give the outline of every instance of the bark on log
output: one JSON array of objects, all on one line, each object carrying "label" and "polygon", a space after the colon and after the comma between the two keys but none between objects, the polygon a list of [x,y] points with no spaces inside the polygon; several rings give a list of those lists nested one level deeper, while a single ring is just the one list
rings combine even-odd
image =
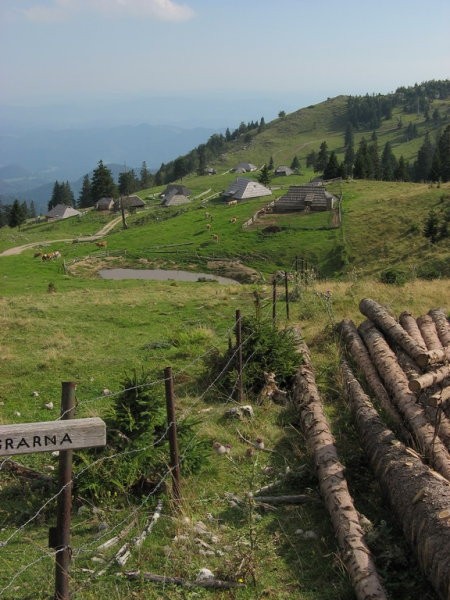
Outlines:
[{"label": "bark on log", "polygon": [[191,581],[178,577],[162,576],[147,572],[133,571],[124,572],[124,574],[127,578],[133,580],[140,579],[151,582],[165,584],[173,584],[188,588],[200,587],[210,589],[229,589],[242,588],[246,587],[245,584],[236,582],[211,579],[195,581]]},{"label": "bark on log", "polygon": [[400,522],[405,535],[416,554],[423,571],[429,579],[441,600],[450,600],[450,487],[447,482],[425,465],[400,442],[396,440],[394,435],[381,420],[347,365],[343,365],[344,378],[363,446],[367,453],[372,467],[385,491],[390,503]]},{"label": "bark on log", "polygon": [[442,350],[442,344],[438,336],[435,324],[431,316],[429,315],[424,315],[417,318],[417,323],[428,350]]},{"label": "bark on log", "polygon": [[382,335],[370,321],[365,321],[359,328],[373,361],[394,401],[397,407],[415,438],[419,452],[424,454],[433,466],[437,470],[450,481],[450,454],[441,440],[436,434],[434,427],[427,420],[423,409],[417,404],[415,395],[410,391],[407,378],[398,365],[395,355]]},{"label": "bark on log", "polygon": [[430,362],[429,353],[419,346],[415,341],[405,330],[387,311],[383,306],[371,299],[367,298],[361,300],[359,307],[361,312],[378,326],[390,339],[394,341],[402,348],[414,359],[421,368],[425,367]]},{"label": "bark on log", "polygon": [[340,330],[350,354],[353,359],[361,371],[379,403],[380,407],[385,411],[397,428],[400,427],[403,435],[409,436],[403,426],[400,415],[395,407],[392,403],[386,390],[372,362],[366,347],[356,328],[355,324],[350,320],[343,320],[340,325]]},{"label": "bark on log", "polygon": [[417,394],[423,390],[427,388],[431,387],[441,382],[445,379],[450,376],[450,365],[445,365],[440,368],[426,373],[420,376],[409,381],[409,386],[410,390]]},{"label": "bark on log", "polygon": [[438,335],[441,342],[444,347],[450,346],[450,325],[447,319],[444,309],[440,308],[432,309],[427,313],[431,316],[435,324]]},{"label": "bark on log", "polygon": [[400,314],[399,319],[400,324],[411,337],[415,341],[416,345],[426,351],[427,349],[426,345],[419,328],[416,320],[409,311],[405,311]]},{"label": "bark on log", "polygon": [[386,599],[386,595],[377,572],[372,557],[365,541],[359,518],[348,489],[343,467],[339,460],[333,437],[325,416],[306,345],[300,344],[299,351],[303,357],[304,363],[298,368],[294,389],[294,401],[298,406],[309,449],[313,454],[319,480],[320,489],[331,518],[335,533],[341,549],[343,558],[358,600]]}]

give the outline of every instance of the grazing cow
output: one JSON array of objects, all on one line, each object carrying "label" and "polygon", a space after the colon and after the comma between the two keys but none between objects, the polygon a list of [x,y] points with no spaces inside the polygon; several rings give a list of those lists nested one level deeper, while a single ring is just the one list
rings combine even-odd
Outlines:
[{"label": "grazing cow", "polygon": [[219,242],[219,238],[218,234],[212,234],[212,236],[213,240],[217,243]]},{"label": "grazing cow", "polygon": [[233,224],[237,222],[237,218],[236,217],[232,217],[230,220],[230,224],[231,223]]},{"label": "grazing cow", "polygon": [[227,202],[227,206],[232,206],[237,205],[237,200],[231,200]]},{"label": "grazing cow", "polygon": [[211,229],[211,224],[209,223],[206,224],[206,229],[209,230]]},{"label": "grazing cow", "polygon": [[107,241],[98,241],[97,243],[96,241],[96,246],[101,248],[102,247],[107,247]]},{"label": "grazing cow", "polygon": [[38,251],[39,252],[35,252],[34,254],[34,258],[41,257],[42,255],[42,253]]},{"label": "grazing cow", "polygon": [[58,251],[53,251],[53,252],[41,254],[41,260],[44,261],[52,260],[57,259],[61,257],[61,253]]}]

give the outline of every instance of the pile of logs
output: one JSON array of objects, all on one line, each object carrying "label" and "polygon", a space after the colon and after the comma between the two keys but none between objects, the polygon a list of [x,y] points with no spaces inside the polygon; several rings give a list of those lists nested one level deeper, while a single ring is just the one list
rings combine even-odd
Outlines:
[{"label": "pile of logs", "polygon": [[[349,359],[357,368],[360,381],[355,377],[346,361],[342,365],[342,373],[363,446],[409,542],[416,553],[418,560],[440,598],[448,600],[450,595],[450,326],[443,309],[433,309],[426,315],[416,319],[408,312],[403,312],[397,321],[383,306],[370,299],[360,301],[360,310],[367,319],[357,327],[348,319],[341,323],[340,329]],[[383,416],[383,420],[373,406],[368,394],[373,398]]]}]

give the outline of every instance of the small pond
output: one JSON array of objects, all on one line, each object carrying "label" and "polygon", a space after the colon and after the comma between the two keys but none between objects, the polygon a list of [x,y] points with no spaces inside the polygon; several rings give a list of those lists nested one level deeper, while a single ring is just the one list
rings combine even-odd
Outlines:
[{"label": "small pond", "polygon": [[186,281],[190,282],[205,281],[215,281],[222,284],[237,284],[238,282],[232,279],[216,275],[178,270],[146,269],[115,268],[111,269],[103,269],[98,272],[101,278],[106,279],[120,280],[129,279],[140,279],[166,281]]}]

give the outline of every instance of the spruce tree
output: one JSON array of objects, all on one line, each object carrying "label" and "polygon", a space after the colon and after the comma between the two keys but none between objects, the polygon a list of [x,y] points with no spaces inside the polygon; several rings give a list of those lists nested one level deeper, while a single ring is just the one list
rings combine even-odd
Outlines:
[{"label": "spruce tree", "polygon": [[397,161],[393,153],[392,148],[390,142],[386,142],[383,151],[381,161],[381,169],[382,179],[386,181],[392,181],[396,179],[395,175],[397,167]]},{"label": "spruce tree", "polygon": [[443,182],[447,182],[450,181],[450,125],[448,125],[443,132],[439,139],[438,144],[441,166],[440,173],[440,177]]},{"label": "spruce tree", "polygon": [[115,197],[117,193],[117,189],[110,169],[104,165],[102,160],[100,160],[96,169],[93,171],[91,187],[91,192],[93,203],[95,203],[103,197]]},{"label": "spruce tree", "polygon": [[153,182],[153,177],[151,173],[148,169],[147,166],[146,161],[143,161],[142,164],[140,171],[140,187],[141,189],[145,189],[151,187]]},{"label": "spruce tree", "polygon": [[263,166],[258,177],[258,182],[267,187],[270,183],[271,179],[270,173],[267,165],[263,165]]},{"label": "spruce tree", "polygon": [[25,222],[26,218],[26,214],[23,206],[16,198],[13,203],[9,212],[8,223],[9,227],[18,227]]},{"label": "spruce tree", "polygon": [[77,204],[78,208],[87,208],[93,206],[92,196],[91,191],[91,183],[88,175],[86,174],[83,179],[82,187],[79,194]]},{"label": "spruce tree", "polygon": [[298,155],[295,155],[291,163],[290,168],[295,171],[297,172],[299,171],[301,167],[300,162],[297,156]]},{"label": "spruce tree", "polygon": [[329,157],[327,144],[326,141],[323,141],[320,146],[319,152],[317,158],[314,168],[315,172],[323,172],[328,162]]},{"label": "spruce tree", "polygon": [[269,161],[268,168],[269,170],[273,170],[274,168],[274,161],[272,156],[271,156]]},{"label": "spruce tree", "polygon": [[427,181],[429,178],[433,155],[433,147],[430,140],[428,132],[427,132],[423,143],[417,154],[417,159],[414,166],[414,170],[415,174],[414,177],[415,181]]},{"label": "spruce tree", "polygon": [[340,176],[340,171],[338,161],[336,155],[333,150],[330,154],[328,162],[324,170],[323,175],[324,179],[328,180],[336,178]]}]

